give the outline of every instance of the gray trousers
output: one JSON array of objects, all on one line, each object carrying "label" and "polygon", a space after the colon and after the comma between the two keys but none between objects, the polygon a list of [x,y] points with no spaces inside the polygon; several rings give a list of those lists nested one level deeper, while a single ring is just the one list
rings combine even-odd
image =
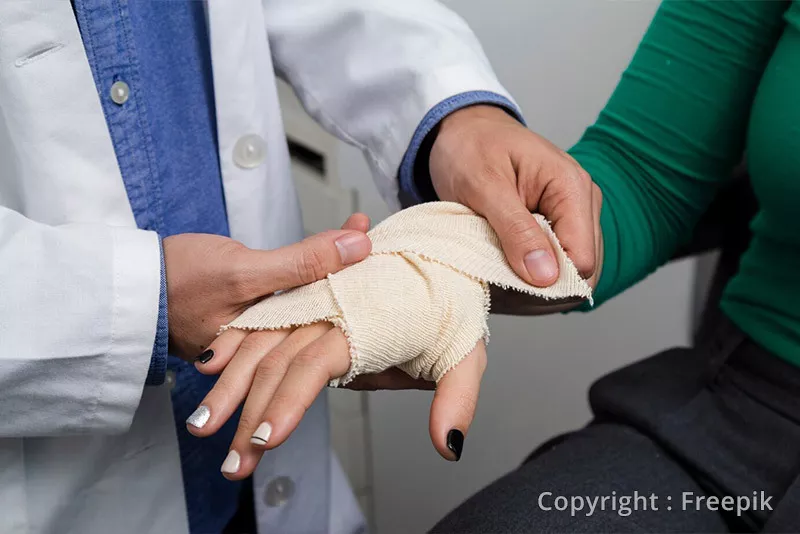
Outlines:
[{"label": "gray trousers", "polygon": [[589,396],[594,418],[585,428],[555,438],[536,449],[523,465],[475,495],[443,519],[431,532],[488,534],[570,532],[592,533],[611,532],[767,532],[800,533],[800,369],[774,356],[752,342],[730,322],[724,321],[706,343],[694,348],[671,349],[606,375],[591,386]]}]

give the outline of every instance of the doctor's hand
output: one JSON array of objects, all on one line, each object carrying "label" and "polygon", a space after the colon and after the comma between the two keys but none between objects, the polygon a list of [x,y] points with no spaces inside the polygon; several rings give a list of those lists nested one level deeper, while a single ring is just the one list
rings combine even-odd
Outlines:
[{"label": "doctor's hand", "polygon": [[203,234],[181,234],[165,238],[163,244],[168,302],[169,343],[171,352],[188,361],[194,360],[209,361],[215,354],[205,349],[218,333],[219,325],[230,322],[248,307],[274,292],[312,283],[367,257],[371,249],[371,243],[365,233],[369,227],[369,220],[364,214],[355,214],[349,218],[342,229],[323,232],[292,245],[268,251],[251,249],[236,241],[225,237]]},{"label": "doctor's hand", "polygon": [[548,238],[531,216],[531,212],[541,213],[552,223],[555,234],[582,276],[595,288],[602,262],[602,237],[599,220],[602,198],[600,190],[590,177],[571,156],[527,129],[502,109],[492,106],[478,105],[456,111],[442,121],[430,153],[429,167],[432,184],[439,199],[461,203],[486,218],[497,234],[510,265],[518,275],[531,284],[541,287],[552,285],[558,278],[558,266]]},{"label": "doctor's hand", "polygon": [[[222,373],[215,386],[202,402],[204,417],[192,425],[192,417],[186,426],[192,434],[201,437],[215,433],[244,401],[238,428],[227,457],[221,468],[223,475],[232,480],[239,480],[252,474],[265,451],[281,445],[298,425],[306,411],[331,380],[346,375],[351,363],[348,343],[342,331],[329,323],[318,323],[309,326],[288,330],[250,332],[232,329],[221,334],[211,345],[216,355],[209,363],[197,366],[204,374]],[[464,439],[474,415],[480,383],[487,361],[483,342],[479,342],[471,353],[439,381],[432,403],[429,424],[430,434],[435,448],[446,460],[459,460]],[[433,384],[412,379],[406,374],[406,381],[390,375],[387,384],[392,388],[434,388]]]}]

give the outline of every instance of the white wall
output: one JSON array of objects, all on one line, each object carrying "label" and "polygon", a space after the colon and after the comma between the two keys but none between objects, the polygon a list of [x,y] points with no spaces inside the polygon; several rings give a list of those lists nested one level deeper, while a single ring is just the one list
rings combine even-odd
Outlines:
[{"label": "white wall", "polygon": [[[478,416],[467,439],[461,463],[447,463],[434,452],[426,432],[430,394],[417,392],[375,393],[369,397],[369,422],[372,444],[374,502],[378,534],[423,532],[464,498],[517,465],[527,453],[554,433],[580,425],[587,420],[586,389],[603,372],[667,347],[688,342],[693,264],[685,262],[667,267],[641,285],[591,314],[530,319],[493,317],[490,362],[483,386]],[[455,0],[445,2],[467,19],[481,39],[497,73],[521,105],[530,127],[565,148],[573,143],[602,108],[658,5],[652,1],[560,0]],[[341,162],[343,184],[359,188],[360,208],[379,221],[387,212],[373,188],[359,155],[349,148]]]}]

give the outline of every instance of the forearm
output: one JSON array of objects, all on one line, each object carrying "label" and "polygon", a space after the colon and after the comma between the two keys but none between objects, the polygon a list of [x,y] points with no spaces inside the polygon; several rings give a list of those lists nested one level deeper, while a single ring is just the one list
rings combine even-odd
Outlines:
[{"label": "forearm", "polygon": [[456,95],[477,91],[493,93],[511,101],[510,96],[497,79],[477,39],[465,22],[441,3],[427,0],[265,0],[267,28],[276,69],[293,87],[306,109],[325,129],[364,152],[381,194],[393,208],[398,207],[398,171],[416,130],[428,113],[440,103]]},{"label": "forearm", "polygon": [[742,157],[750,107],[762,73],[782,28],[782,14],[786,6],[781,2],[709,2],[685,1],[663,3],[615,92],[595,123],[569,152],[593,178],[603,192],[601,223],[605,249],[602,275],[594,297],[600,303],[627,289],[670,259],[681,244],[690,239],[692,230],[720,187]]}]

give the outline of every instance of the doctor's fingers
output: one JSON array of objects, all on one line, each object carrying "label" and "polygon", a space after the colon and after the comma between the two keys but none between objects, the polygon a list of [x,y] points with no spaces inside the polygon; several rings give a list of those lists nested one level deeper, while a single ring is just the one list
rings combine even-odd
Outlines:
[{"label": "doctor's fingers", "polygon": [[224,476],[235,481],[253,473],[266,448],[272,448],[282,443],[296,427],[306,409],[311,405],[330,379],[330,374],[338,371],[343,375],[350,366],[349,349],[342,333],[327,322],[298,329],[271,352],[259,365],[249,394],[245,402],[229,455],[239,460],[236,465],[226,464],[222,469]]},{"label": "doctor's fingers", "polygon": [[[235,352],[239,345],[249,332],[237,329],[232,329],[223,333],[198,356],[194,360],[195,366],[201,373],[211,375],[220,373]],[[351,214],[342,226],[341,230],[351,230],[365,233],[369,230],[371,222],[368,216],[362,213]]]},{"label": "doctor's fingers", "polygon": [[245,398],[250,388],[259,363],[271,350],[289,336],[289,330],[245,332],[243,338],[241,333],[235,330],[228,330],[221,335],[209,346],[214,352],[213,358],[206,364],[197,364],[197,367],[216,366],[222,373],[214,386],[191,416],[186,421],[189,432],[196,436],[203,437],[213,434],[228,420]]},{"label": "doctor's fingers", "polygon": [[370,228],[370,221],[369,217],[365,214],[361,213],[354,213],[346,220],[341,229],[344,230],[353,230],[362,232],[366,233]]},{"label": "doctor's fingers", "polygon": [[456,462],[460,459],[465,438],[473,419],[477,405],[481,380],[487,364],[487,358],[484,344],[481,340],[469,355],[440,379],[435,392],[431,407],[429,428],[432,441],[439,454],[446,459]]}]

